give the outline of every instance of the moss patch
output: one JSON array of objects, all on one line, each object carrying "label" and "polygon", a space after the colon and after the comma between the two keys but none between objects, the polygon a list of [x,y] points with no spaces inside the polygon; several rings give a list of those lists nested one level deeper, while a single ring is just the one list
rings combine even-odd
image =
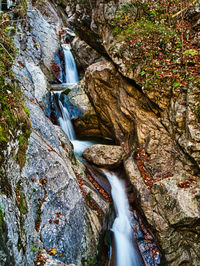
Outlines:
[{"label": "moss patch", "polygon": [[[11,12],[6,12],[1,14],[0,21],[0,33],[1,31],[0,40],[0,103],[0,148],[1,146],[0,155],[0,163],[3,164],[4,160],[4,152],[7,148],[8,142],[17,138],[19,138],[19,150],[16,157],[20,167],[23,167],[25,163],[25,153],[27,148],[28,140],[30,133],[30,125],[29,114],[28,110],[25,106],[23,96],[20,90],[17,85],[17,82],[11,69],[13,61],[16,56],[17,52],[14,45],[13,40],[13,35],[15,32],[15,24],[18,18],[25,19],[26,13],[27,5],[26,1],[20,0],[17,5],[16,9]],[[19,136],[19,132],[21,132],[21,136]]]},{"label": "moss patch", "polygon": [[3,210],[0,204],[0,234],[1,236],[4,232],[4,215]]},{"label": "moss patch", "polygon": [[25,194],[23,192],[23,188],[21,182],[22,181],[19,181],[16,186],[16,190],[15,193],[16,191],[17,206],[19,209],[21,216],[25,215],[27,213],[28,209],[28,207],[26,201]]}]

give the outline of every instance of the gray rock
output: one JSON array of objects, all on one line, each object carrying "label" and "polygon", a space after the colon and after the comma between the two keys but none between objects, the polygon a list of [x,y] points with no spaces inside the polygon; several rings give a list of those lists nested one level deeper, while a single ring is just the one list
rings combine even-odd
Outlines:
[{"label": "gray rock", "polygon": [[[38,255],[44,249],[56,248],[55,260],[51,259],[49,254],[46,265],[59,265],[59,261],[81,265],[82,261],[89,262],[93,260],[97,254],[97,248],[104,218],[109,208],[109,203],[99,195],[97,191],[91,185],[87,179],[84,166],[78,162],[73,153],[72,145],[65,134],[46,117],[43,108],[48,102],[48,83],[51,79],[51,62],[59,45],[59,29],[63,22],[58,16],[53,6],[49,1],[45,1],[45,6],[37,1],[34,7],[29,3],[26,22],[19,25],[15,39],[16,45],[20,52],[13,66],[13,71],[26,98],[26,103],[29,110],[32,127],[26,158],[26,166],[21,170],[15,157],[19,148],[19,137],[23,133],[18,129],[14,130],[13,139],[9,142],[4,155],[4,162],[1,180],[4,185],[0,195],[0,216],[2,213],[2,220],[0,224],[0,233],[3,228],[5,233],[0,237],[0,262],[4,265],[34,265]],[[91,200],[95,203],[98,211],[94,210],[90,204]],[[84,181],[83,187],[77,182],[81,177]],[[23,204],[19,203],[19,199],[23,200]],[[87,203],[85,198],[90,199]]]},{"label": "gray rock", "polygon": [[99,122],[95,111],[92,105],[91,104],[89,99],[84,89],[85,85],[85,79],[83,79],[79,82],[77,87],[71,89],[71,91],[67,94],[70,104],[75,107],[81,112],[81,116],[77,118],[73,119],[73,121],[77,136],[82,137],[100,137],[103,135],[102,134],[99,127]]}]

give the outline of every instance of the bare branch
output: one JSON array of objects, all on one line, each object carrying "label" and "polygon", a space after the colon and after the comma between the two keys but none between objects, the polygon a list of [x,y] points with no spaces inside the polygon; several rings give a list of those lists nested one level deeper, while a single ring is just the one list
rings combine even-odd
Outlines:
[{"label": "bare branch", "polygon": [[1,46],[6,52],[13,61],[13,57],[11,55],[2,43],[0,43]]},{"label": "bare branch", "polygon": [[190,7],[196,3],[197,1],[198,0],[194,0],[193,2],[189,4],[189,6],[184,8],[178,12],[176,14],[172,15],[172,18],[176,17],[183,13],[185,11]]}]

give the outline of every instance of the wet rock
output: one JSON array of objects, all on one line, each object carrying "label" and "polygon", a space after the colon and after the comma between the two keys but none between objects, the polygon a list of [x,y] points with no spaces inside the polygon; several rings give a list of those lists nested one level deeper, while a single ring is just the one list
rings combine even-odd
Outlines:
[{"label": "wet rock", "polygon": [[[136,201],[140,203],[143,212],[148,222],[154,229],[155,234],[164,252],[166,259],[170,265],[178,265],[185,261],[194,265],[199,264],[199,257],[194,254],[194,248],[199,249],[198,241],[196,236],[199,234],[198,220],[199,222],[199,208],[198,197],[200,189],[199,188],[199,182],[198,178],[191,181],[192,176],[185,177],[186,173],[180,167],[179,174],[176,174],[172,177],[161,180],[154,183],[151,190],[144,186],[144,179],[142,178],[137,165],[133,159],[130,157],[125,160],[125,168],[127,173],[134,188],[135,194],[138,197]],[[193,232],[191,232],[191,227],[193,227]],[[189,254],[193,254],[192,258]]]},{"label": "wet rock", "polygon": [[125,155],[123,150],[122,147],[118,146],[108,145],[96,144],[89,147],[83,152],[83,156],[88,162],[92,163],[101,167],[113,169],[118,167],[122,164],[124,156]]},{"label": "wet rock", "polygon": [[103,171],[97,167],[93,165],[86,164],[86,167],[89,173],[94,180],[99,184],[101,188],[103,188],[106,193],[110,196],[111,196],[111,188],[110,184],[105,175]]}]

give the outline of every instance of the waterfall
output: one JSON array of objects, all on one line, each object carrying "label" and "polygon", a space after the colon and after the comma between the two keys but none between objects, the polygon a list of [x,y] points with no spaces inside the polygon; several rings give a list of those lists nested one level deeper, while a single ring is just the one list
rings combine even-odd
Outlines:
[{"label": "waterfall", "polygon": [[65,82],[68,84],[76,84],[79,80],[78,74],[75,62],[72,54],[70,50],[70,47],[66,45],[62,45],[63,53],[64,53],[65,67]]},{"label": "waterfall", "polygon": [[[60,126],[65,133],[71,141],[76,139],[75,138],[75,134],[73,126],[71,121],[71,117],[69,112],[68,110],[63,104],[61,100],[61,92],[55,92],[54,90],[53,95],[53,99],[57,120]],[[79,81],[78,74],[75,62],[69,46],[65,45],[62,45],[63,55],[64,53],[65,71],[65,82],[68,84],[75,84]]]},{"label": "waterfall", "polygon": [[116,261],[115,266],[137,266],[142,264],[141,260],[138,255],[134,247],[133,238],[133,233],[132,226],[133,220],[129,208],[129,204],[123,180],[118,179],[118,177],[113,173],[105,172],[107,178],[111,186],[111,192],[114,204],[116,215],[111,231],[112,230],[114,234],[114,244],[116,257]]},{"label": "waterfall", "polygon": [[[135,266],[142,265],[141,259],[137,253],[133,240],[133,229],[132,231],[133,218],[129,209],[129,204],[123,180],[119,180],[117,176],[113,173],[105,172],[107,178],[110,183],[112,190],[112,196],[116,213],[116,218],[113,224],[112,229],[114,235],[115,259],[116,263],[114,264],[117,266]],[[75,138],[75,134],[71,119],[70,113],[61,100],[61,92],[56,91],[52,93],[52,100],[54,107],[57,120],[60,126],[69,138],[73,144],[74,148],[74,154],[80,158],[84,149],[91,145],[95,143],[91,141],[78,140]],[[62,45],[65,63],[65,79],[66,85],[71,84],[76,84],[78,81],[78,75],[74,59],[72,53],[67,45]]]}]

